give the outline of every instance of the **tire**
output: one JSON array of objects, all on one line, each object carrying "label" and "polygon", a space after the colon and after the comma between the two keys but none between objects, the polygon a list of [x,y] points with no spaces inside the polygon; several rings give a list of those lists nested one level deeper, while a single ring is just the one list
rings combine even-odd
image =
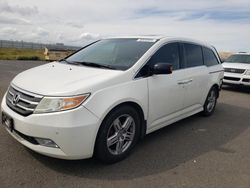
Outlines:
[{"label": "tire", "polygon": [[132,107],[128,105],[125,105],[118,107],[111,111],[106,117],[103,121],[99,130],[97,137],[94,154],[96,158],[105,163],[109,163],[109,164],[118,162],[122,160],[128,156],[138,141],[140,136],[140,131],[141,119],[138,112]]},{"label": "tire", "polygon": [[218,89],[216,87],[212,87],[209,92],[203,107],[204,109],[201,114],[204,116],[210,116],[214,113],[217,102],[218,94]]}]

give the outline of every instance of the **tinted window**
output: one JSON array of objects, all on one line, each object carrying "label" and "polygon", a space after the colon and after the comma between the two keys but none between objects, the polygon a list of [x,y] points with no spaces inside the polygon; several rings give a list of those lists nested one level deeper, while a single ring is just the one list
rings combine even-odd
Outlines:
[{"label": "tinted window", "polygon": [[67,59],[68,62],[86,62],[93,63],[101,65],[107,65],[113,67],[117,69],[125,70],[129,68],[135,64],[141,57],[157,40],[129,39],[104,39],[90,45],[69,57]]},{"label": "tinted window", "polygon": [[218,61],[214,53],[211,49],[204,47],[203,48],[204,64],[208,66],[217,65],[218,63]]},{"label": "tinted window", "polygon": [[149,63],[150,63],[151,68],[154,64],[159,63],[167,63],[172,64],[173,68],[173,70],[176,70],[180,68],[179,63],[179,50],[178,43],[170,43],[172,44],[168,44],[160,48],[152,57]]},{"label": "tinted window", "polygon": [[186,67],[192,67],[204,65],[203,64],[202,50],[201,46],[193,44],[190,44],[184,43],[184,48],[186,63]]}]

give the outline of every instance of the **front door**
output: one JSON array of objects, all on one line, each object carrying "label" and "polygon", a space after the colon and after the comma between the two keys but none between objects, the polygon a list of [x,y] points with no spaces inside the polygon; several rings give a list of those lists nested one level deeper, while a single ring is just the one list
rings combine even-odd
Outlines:
[{"label": "front door", "polygon": [[148,105],[149,103],[148,124],[148,130],[152,129],[159,126],[170,119],[176,117],[179,111],[183,109],[183,101],[185,93],[185,89],[183,85],[179,83],[179,81],[185,79],[185,70],[180,68],[179,43],[169,43],[160,48],[152,57],[146,65],[146,66],[153,67],[154,64],[159,63],[171,63],[173,66],[173,73],[164,75],[153,75],[147,78],[148,84],[149,98]]}]

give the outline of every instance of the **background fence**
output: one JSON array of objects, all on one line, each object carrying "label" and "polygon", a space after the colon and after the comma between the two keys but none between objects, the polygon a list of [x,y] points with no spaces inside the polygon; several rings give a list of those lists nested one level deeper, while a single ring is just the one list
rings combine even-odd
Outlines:
[{"label": "background fence", "polygon": [[44,49],[45,47],[48,48],[53,49],[70,50],[74,51],[80,48],[80,47],[64,45],[62,44],[50,44],[36,43],[30,42],[18,41],[0,40],[0,48],[13,48],[30,49]]}]

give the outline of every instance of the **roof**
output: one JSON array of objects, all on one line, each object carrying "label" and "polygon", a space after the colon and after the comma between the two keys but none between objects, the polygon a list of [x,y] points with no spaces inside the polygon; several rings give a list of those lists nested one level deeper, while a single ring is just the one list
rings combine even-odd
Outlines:
[{"label": "roof", "polygon": [[160,35],[136,35],[132,36],[120,36],[108,37],[104,39],[111,39],[128,38],[135,38],[144,39],[161,40],[176,40],[196,43],[204,46],[211,47],[213,48],[213,46],[205,42],[193,39],[181,37],[168,36]]},{"label": "roof", "polygon": [[165,36],[159,35],[134,35],[132,36],[117,36],[107,37],[104,39],[113,39],[113,38],[115,39],[118,38],[116,39],[121,38],[136,38],[151,39],[157,39],[157,40],[162,38]]}]

